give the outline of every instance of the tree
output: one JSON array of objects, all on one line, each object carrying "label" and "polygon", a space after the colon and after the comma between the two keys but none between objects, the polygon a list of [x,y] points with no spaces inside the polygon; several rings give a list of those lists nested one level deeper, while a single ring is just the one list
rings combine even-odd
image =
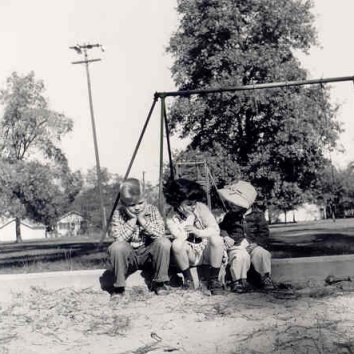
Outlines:
[{"label": "tree", "polygon": [[334,217],[354,216],[354,184],[353,163],[349,163],[345,168],[337,168],[328,162],[320,172],[319,178],[317,182],[317,189],[314,195],[315,199],[320,203],[324,205],[327,211],[327,215],[336,218]]},{"label": "tree", "polygon": [[[284,89],[255,90],[251,92],[241,92],[179,97],[173,102],[170,111],[172,133],[191,138],[191,148],[212,153],[218,143],[224,152],[218,156],[230,156],[240,169],[241,175],[256,185],[269,204],[275,202],[274,197],[295,205],[301,202],[301,193],[314,187],[318,169],[327,162],[323,152],[329,147],[334,147],[340,128],[335,119],[336,108],[330,105],[328,89],[320,86],[288,87]],[[180,26],[170,40],[168,51],[174,58],[172,73],[177,87],[182,90],[249,85],[267,82],[305,80],[307,73],[301,66],[295,55],[297,51],[307,52],[312,45],[316,44],[316,36],[311,11],[311,1],[291,0],[274,0],[270,1],[252,0],[179,0],[177,9],[181,17]]]},{"label": "tree", "polygon": [[[194,149],[190,147],[180,153],[175,157],[176,161],[205,161],[212,176],[218,188],[235,181],[241,179],[241,171],[239,166],[235,160],[233,156],[229,155],[223,156],[224,151],[220,144],[215,143],[212,151],[208,150],[203,151],[198,148]],[[224,158],[220,158],[221,155]]]},{"label": "tree", "polygon": [[[102,220],[100,212],[100,205],[97,197],[98,189],[96,167],[88,169],[84,175],[85,185],[76,197],[72,206],[82,214],[90,223],[90,230],[97,233],[102,227]],[[108,215],[111,211],[119,191],[120,185],[123,180],[123,177],[117,174],[110,173],[107,168],[102,168],[101,172],[102,190],[104,205]],[[145,184],[145,189],[148,202],[157,205],[158,197],[157,190],[151,183],[147,182]]]},{"label": "tree", "polygon": [[52,229],[59,216],[63,214],[68,210],[68,206],[72,203],[75,196],[81,188],[81,181],[80,174],[76,173],[68,176],[61,171],[57,171],[36,161],[23,161],[19,160],[16,164],[7,162],[0,163],[1,169],[4,173],[0,176],[0,191],[2,203],[0,202],[8,213],[15,216],[19,219],[26,217],[38,222],[44,223],[48,229]]},{"label": "tree", "polygon": [[2,199],[2,203],[6,203],[6,211],[16,218],[16,240],[21,242],[20,225],[20,219],[26,216],[45,223],[49,226],[53,224],[54,220],[74,197],[80,188],[81,182],[79,174],[71,174],[65,155],[58,146],[62,136],[72,129],[72,121],[63,114],[50,110],[47,100],[44,96],[45,89],[44,84],[41,80],[36,80],[33,72],[26,75],[20,75],[13,73],[7,80],[5,88],[0,91],[0,102],[4,106],[3,115],[0,120],[0,155],[3,167],[7,170],[7,178],[2,180],[2,189],[8,191]]},{"label": "tree", "polygon": [[[95,167],[92,168],[87,170],[84,176],[85,183],[81,191],[76,197],[72,207],[80,212],[89,223],[91,231],[97,232],[102,228],[102,216],[100,210],[100,203],[97,197],[98,193],[98,185],[97,172]],[[110,173],[107,168],[101,168],[101,172],[102,194],[104,207],[108,213],[111,211],[116,197],[119,190],[119,186],[123,178],[118,175]]]}]

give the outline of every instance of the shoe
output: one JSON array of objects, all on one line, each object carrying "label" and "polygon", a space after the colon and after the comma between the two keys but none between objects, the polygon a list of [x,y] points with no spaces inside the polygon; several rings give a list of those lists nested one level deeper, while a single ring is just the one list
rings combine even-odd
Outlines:
[{"label": "shoe", "polygon": [[219,281],[218,279],[210,279],[208,285],[208,287],[212,295],[220,295],[224,294],[224,289],[222,285]]},{"label": "shoe", "polygon": [[275,290],[275,286],[270,276],[265,276],[262,281],[263,281],[263,289],[266,291],[270,291]]},{"label": "shoe", "polygon": [[117,299],[123,297],[125,292],[125,288],[123,287],[115,287],[112,292],[111,295],[111,300]]},{"label": "shoe", "polygon": [[166,283],[155,283],[154,288],[153,286],[153,291],[154,291],[156,295],[165,295],[169,294],[169,290],[170,290]]},{"label": "shoe", "polygon": [[185,290],[193,290],[195,289],[194,284],[192,279],[186,279],[182,285],[182,289]]},{"label": "shoe", "polygon": [[235,293],[244,293],[248,291],[247,287],[243,282],[242,280],[235,280],[237,281],[233,281],[231,285],[231,291]]}]

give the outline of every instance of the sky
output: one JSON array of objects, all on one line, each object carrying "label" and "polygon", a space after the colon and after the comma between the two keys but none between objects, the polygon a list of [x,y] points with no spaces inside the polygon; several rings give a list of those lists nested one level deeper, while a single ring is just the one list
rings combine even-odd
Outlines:
[{"label": "sky", "polygon": [[[105,52],[94,48],[88,52],[91,59],[99,58],[103,61],[90,64],[93,103],[101,168],[105,167],[110,171],[124,176],[153,100],[153,94],[157,91],[170,91],[175,89],[170,70],[172,59],[166,54],[169,38],[178,27],[178,16],[176,10],[176,0],[131,0],[127,1],[107,0],[0,0],[0,41],[2,48],[0,71],[0,88],[14,70],[22,75],[34,70],[36,78],[44,81],[50,108],[63,113],[74,120],[74,129],[63,140],[61,145],[73,170],[85,171],[95,166],[95,158],[85,69],[83,65],[73,65],[72,61],[83,60],[70,46],[87,43],[104,45]],[[351,36],[354,32],[354,22],[351,17],[354,12],[354,0],[315,0],[314,13],[321,47],[312,50],[308,56],[301,56],[300,60],[312,79],[354,75],[354,49]],[[354,86],[352,82],[332,84],[332,102],[341,104],[338,118],[343,124],[344,132],[339,143],[346,149],[346,153],[333,153],[332,158],[336,166],[343,166],[353,159],[354,145]],[[159,167],[159,132],[160,106],[156,105],[130,174],[141,179],[144,172],[146,180],[157,182]],[[175,150],[183,147],[184,143],[173,137],[172,146]]]}]

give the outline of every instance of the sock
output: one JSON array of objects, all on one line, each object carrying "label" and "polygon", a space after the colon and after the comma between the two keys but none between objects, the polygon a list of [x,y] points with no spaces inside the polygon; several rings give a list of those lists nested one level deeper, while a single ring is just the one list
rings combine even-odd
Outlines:
[{"label": "sock", "polygon": [[193,279],[190,268],[185,269],[187,270],[182,271],[183,277],[184,275],[184,279],[185,281],[188,280],[193,280]]},{"label": "sock", "polygon": [[210,278],[213,279],[218,279],[219,274],[220,270],[220,268],[218,268],[210,267]]},{"label": "sock", "polygon": [[125,287],[114,287],[114,288],[113,292],[117,294],[123,294],[125,291]]}]

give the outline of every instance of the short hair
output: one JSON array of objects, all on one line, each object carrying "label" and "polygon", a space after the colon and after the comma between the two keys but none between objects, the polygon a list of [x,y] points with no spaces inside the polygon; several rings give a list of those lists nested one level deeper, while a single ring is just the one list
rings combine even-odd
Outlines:
[{"label": "short hair", "polygon": [[205,192],[202,186],[198,183],[194,181],[183,178],[178,178],[180,179],[170,181],[166,183],[165,188],[165,194],[166,202],[172,206],[172,207],[177,208],[182,202],[186,200],[193,201],[204,201],[205,197]]},{"label": "short hair", "polygon": [[120,197],[122,202],[126,204],[130,204],[136,202],[143,197],[145,197],[145,192],[144,188],[142,184],[139,179],[133,178],[129,178],[127,179],[121,183],[120,188]]}]

